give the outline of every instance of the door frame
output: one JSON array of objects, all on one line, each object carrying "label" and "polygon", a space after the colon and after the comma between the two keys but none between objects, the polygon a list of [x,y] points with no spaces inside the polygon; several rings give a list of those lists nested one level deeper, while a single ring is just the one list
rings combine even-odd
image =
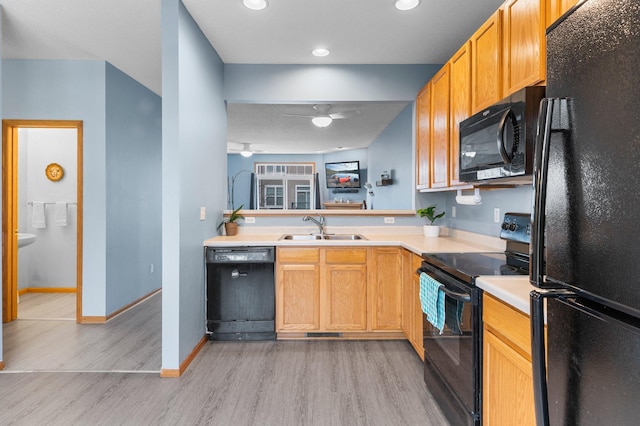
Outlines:
[{"label": "door frame", "polygon": [[18,214],[18,128],[72,128],[77,130],[77,184],[76,267],[76,323],[82,323],[82,251],[83,205],[83,121],[69,120],[2,120],[2,127],[2,273],[2,322],[8,322],[17,319],[18,271],[18,251],[17,236]]}]

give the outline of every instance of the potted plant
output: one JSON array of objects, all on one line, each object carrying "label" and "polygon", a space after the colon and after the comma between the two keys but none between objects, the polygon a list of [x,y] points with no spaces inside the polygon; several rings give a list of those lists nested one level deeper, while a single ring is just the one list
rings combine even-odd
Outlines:
[{"label": "potted plant", "polygon": [[429,224],[425,224],[423,227],[424,235],[428,237],[438,237],[440,232],[440,226],[433,224],[438,219],[444,217],[445,213],[444,211],[436,215],[436,205],[431,205],[431,206],[417,210],[416,214],[422,218],[424,218],[429,221]]},{"label": "potted plant", "polygon": [[244,207],[242,205],[236,209],[232,211],[229,217],[223,218],[222,222],[218,225],[217,230],[223,225],[225,226],[225,234],[228,236],[233,236],[237,235],[238,231],[238,225],[237,220],[245,218],[238,212]]}]

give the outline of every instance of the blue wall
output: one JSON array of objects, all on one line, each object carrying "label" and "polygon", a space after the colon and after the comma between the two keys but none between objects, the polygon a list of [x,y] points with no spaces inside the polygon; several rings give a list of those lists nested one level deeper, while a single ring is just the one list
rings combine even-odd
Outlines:
[{"label": "blue wall", "polygon": [[[205,334],[203,246],[203,241],[216,234],[216,227],[226,206],[226,111],[223,94],[223,63],[179,0],[162,0],[162,87],[163,95],[162,130],[162,248],[163,270],[162,369],[179,369],[181,363],[192,351]],[[207,209],[206,221],[199,220],[201,206]]]},{"label": "blue wall", "polygon": [[[378,137],[368,148],[368,180],[373,186],[374,195],[370,197],[374,209],[413,209],[413,201],[415,197],[414,157],[412,130],[413,126],[413,104],[409,104],[398,116]],[[381,174],[385,171],[389,171],[393,180],[393,185],[376,187],[376,181],[381,181]]]},{"label": "blue wall", "polygon": [[[161,98],[110,64],[106,64],[106,167],[108,171],[106,179],[107,215],[106,232],[106,261],[107,265],[106,312],[110,313],[144,296],[162,286],[161,276],[161,166],[162,141],[161,126]],[[150,273],[150,264],[154,264],[154,272]]]},{"label": "blue wall", "polygon": [[84,316],[104,316],[106,312],[106,161],[106,141],[105,62],[97,61],[17,60],[3,60],[2,98],[4,119],[61,120],[83,120],[83,199],[83,282],[82,307]]}]

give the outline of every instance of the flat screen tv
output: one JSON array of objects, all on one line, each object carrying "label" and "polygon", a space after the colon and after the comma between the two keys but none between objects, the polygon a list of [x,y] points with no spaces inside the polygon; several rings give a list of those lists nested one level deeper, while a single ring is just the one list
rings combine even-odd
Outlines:
[{"label": "flat screen tv", "polygon": [[327,188],[361,188],[359,161],[348,161],[346,162],[339,162],[325,163],[325,169]]}]

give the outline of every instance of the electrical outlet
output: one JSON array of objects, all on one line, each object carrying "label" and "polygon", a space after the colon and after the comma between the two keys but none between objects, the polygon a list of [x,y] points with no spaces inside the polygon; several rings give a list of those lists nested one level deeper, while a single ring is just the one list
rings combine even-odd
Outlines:
[{"label": "electrical outlet", "polygon": [[255,224],[256,220],[256,218],[254,217],[245,217],[244,220],[245,223],[250,224]]},{"label": "electrical outlet", "polygon": [[452,206],[451,213],[451,217],[454,218],[456,217],[456,206]]},{"label": "electrical outlet", "polygon": [[501,221],[500,209],[498,208],[494,208],[494,222],[496,223],[500,223]]},{"label": "electrical outlet", "polygon": [[393,217],[384,217],[384,223],[387,224],[394,224],[395,222],[395,218]]},{"label": "electrical outlet", "polygon": [[200,210],[200,220],[202,221],[206,220],[206,207],[201,207]]},{"label": "electrical outlet", "polygon": [[154,273],[154,265],[152,262],[149,266],[149,273],[152,274]]}]

